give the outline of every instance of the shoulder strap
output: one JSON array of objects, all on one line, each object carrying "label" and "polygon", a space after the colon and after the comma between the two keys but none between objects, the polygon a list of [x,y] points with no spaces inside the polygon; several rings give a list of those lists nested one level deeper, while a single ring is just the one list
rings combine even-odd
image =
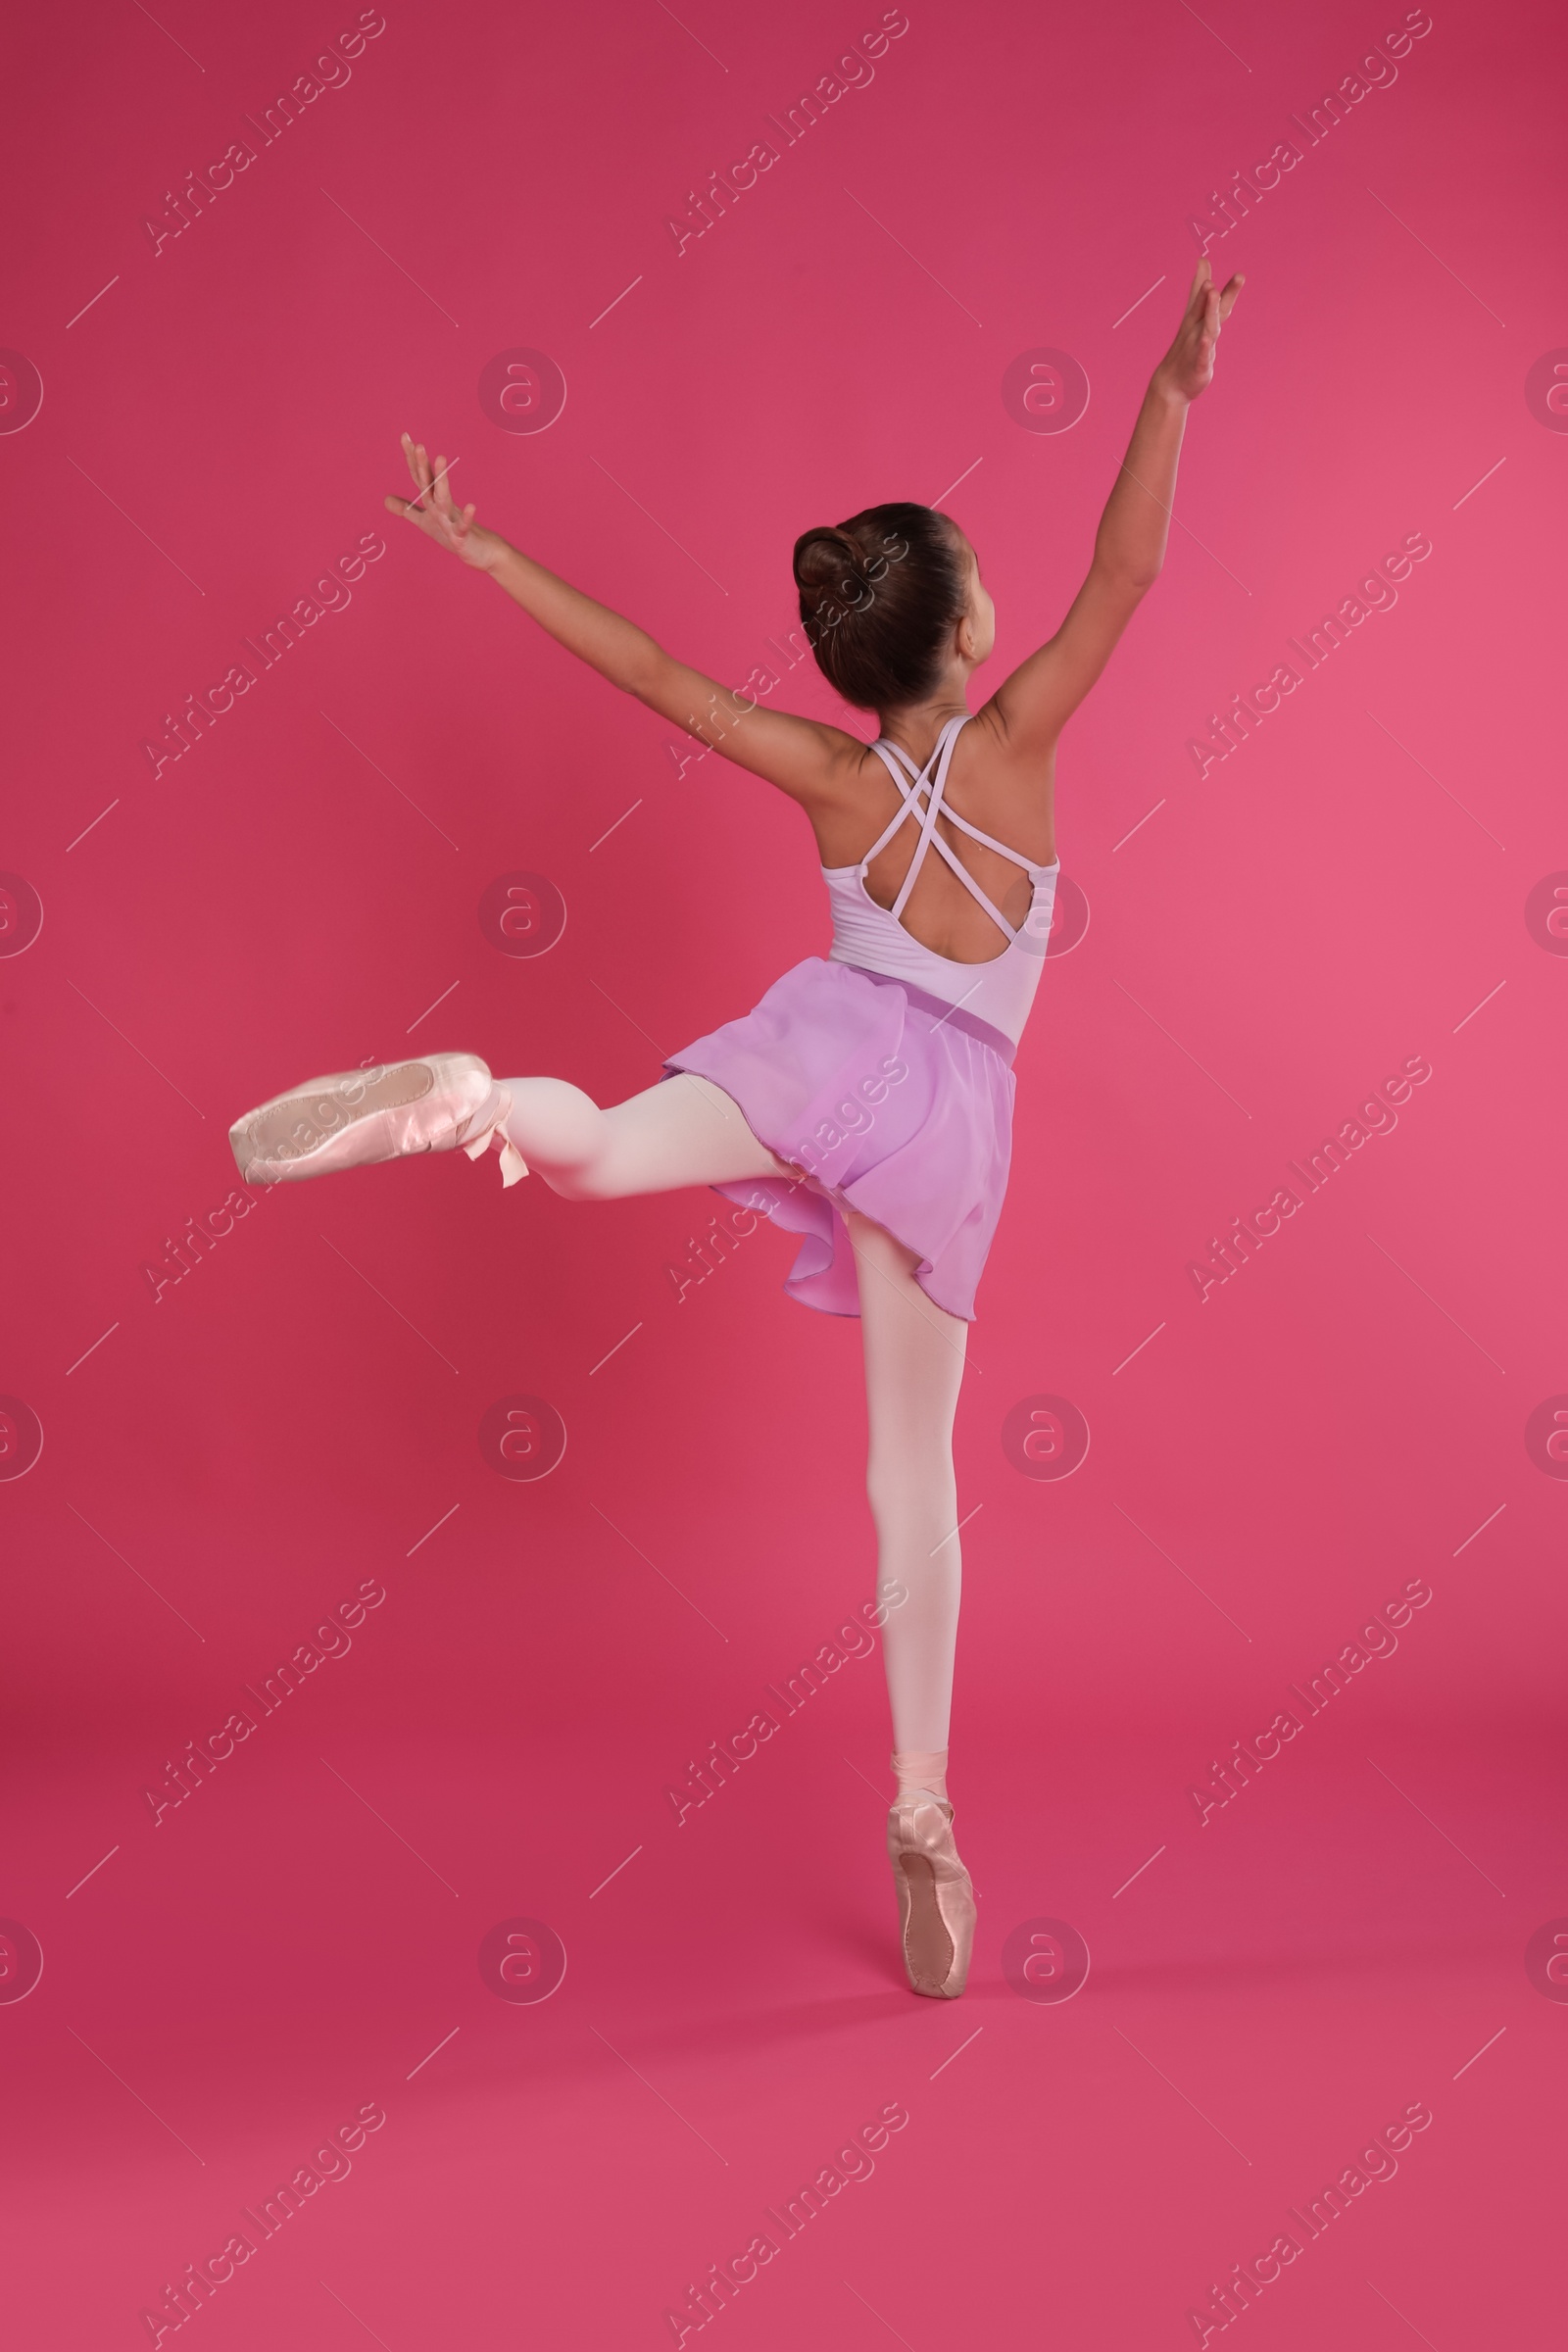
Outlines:
[{"label": "shoulder strap", "polygon": [[948,806],[943,811],[948,821],[968,837],[1024,869],[1034,879],[1038,879],[1051,869],[1036,865],[1017,852],[980,830]]},{"label": "shoulder strap", "polygon": [[[932,762],[928,761],[922,779],[927,791],[926,805],[919,821],[919,837],[903,884],[890,911],[896,920],[900,920],[935,834],[953,752],[964,719],[956,718],[947,722],[941,732],[933,757],[935,775],[930,774]],[[910,798],[918,794],[921,784],[916,784]]]},{"label": "shoulder strap", "polygon": [[[924,769],[917,769],[902,748],[879,738],[870,746],[882,760],[901,797],[901,808],[859,863],[862,877],[873,860],[895,836],[908,814],[921,815],[919,793],[929,784],[931,768],[943,751],[948,731],[945,727]],[[906,784],[900,766],[906,770],[913,783]]]},{"label": "shoulder strap", "polygon": [[[861,877],[911,812],[919,819],[920,837],[891,913],[900,921],[929,847],[934,849],[1009,943],[1017,936],[1013,926],[1003,916],[979,883],[935,829],[939,814],[945,816],[968,836],[1024,868],[1034,879],[1042,872],[943,805],[947,778],[958,732],[972,714],[964,713],[946,722],[924,769],[918,769],[902,748],[879,739],[872,747],[880,755],[901,794],[902,808],[860,864]],[[900,767],[906,770],[911,782],[906,783]],[[922,808],[921,794],[928,796]]]},{"label": "shoulder strap", "polygon": [[[945,805],[941,811],[949,822],[976,842],[1023,868],[1034,879],[1039,879],[1052,869],[1036,865],[1019,853],[981,830],[951,807]],[[892,763],[893,758],[902,761],[918,785],[926,780],[923,771],[916,771],[912,762],[900,747],[879,741],[872,748],[881,752],[903,793],[906,789]],[[892,836],[903,816],[903,811],[866,859],[867,864]],[[942,845],[939,837],[936,846],[941,849]]]}]

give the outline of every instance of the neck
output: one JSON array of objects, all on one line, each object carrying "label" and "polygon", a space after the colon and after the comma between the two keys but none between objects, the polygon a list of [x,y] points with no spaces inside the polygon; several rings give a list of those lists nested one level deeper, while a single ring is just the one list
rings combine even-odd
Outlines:
[{"label": "neck", "polygon": [[946,687],[919,703],[878,712],[880,734],[922,760],[929,756],[944,725],[952,718],[970,715],[965,683]]}]

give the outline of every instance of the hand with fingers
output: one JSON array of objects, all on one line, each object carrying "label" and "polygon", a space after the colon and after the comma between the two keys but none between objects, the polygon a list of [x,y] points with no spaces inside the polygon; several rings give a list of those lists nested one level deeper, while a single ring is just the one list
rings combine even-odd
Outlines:
[{"label": "hand with fingers", "polygon": [[1198,397],[1212,379],[1216,344],[1222,325],[1229,317],[1246,279],[1237,272],[1222,289],[1214,284],[1210,262],[1205,258],[1199,263],[1184,316],[1171,347],[1156,371],[1156,379],[1189,403]]},{"label": "hand with fingers", "polygon": [[388,496],[384,502],[387,509],[406,517],[429,538],[459,556],[468,565],[483,570],[493,570],[508,546],[500,536],[473,524],[474,506],[459,509],[451,498],[448,464],[439,454],[432,465],[423,444],[415,444],[407,433],[402,434],[402,447],[417,495],[412,500]]}]

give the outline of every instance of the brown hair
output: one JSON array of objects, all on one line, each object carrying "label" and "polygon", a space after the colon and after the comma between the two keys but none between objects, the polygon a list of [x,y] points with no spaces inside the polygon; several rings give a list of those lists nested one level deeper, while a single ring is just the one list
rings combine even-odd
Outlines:
[{"label": "brown hair", "polygon": [[802,617],[819,668],[848,703],[866,710],[896,709],[923,699],[936,685],[942,649],[967,608],[965,570],[954,526],[934,509],[896,501],[868,509],[837,525],[809,529],[796,541],[793,563]]}]

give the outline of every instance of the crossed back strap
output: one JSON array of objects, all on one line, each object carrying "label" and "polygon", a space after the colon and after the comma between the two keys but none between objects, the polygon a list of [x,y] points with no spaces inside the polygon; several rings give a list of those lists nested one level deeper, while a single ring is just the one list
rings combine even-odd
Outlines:
[{"label": "crossed back strap", "polygon": [[924,767],[918,769],[902,748],[879,738],[871,747],[883,760],[901,796],[901,808],[861,862],[859,871],[862,881],[870,865],[911,813],[918,822],[919,840],[891,912],[900,921],[928,851],[932,846],[1010,944],[1018,935],[936,829],[939,814],[975,842],[1023,868],[1035,880],[1043,870],[944,805],[947,777],[957,735],[973,713],[961,713],[947,721]]}]

